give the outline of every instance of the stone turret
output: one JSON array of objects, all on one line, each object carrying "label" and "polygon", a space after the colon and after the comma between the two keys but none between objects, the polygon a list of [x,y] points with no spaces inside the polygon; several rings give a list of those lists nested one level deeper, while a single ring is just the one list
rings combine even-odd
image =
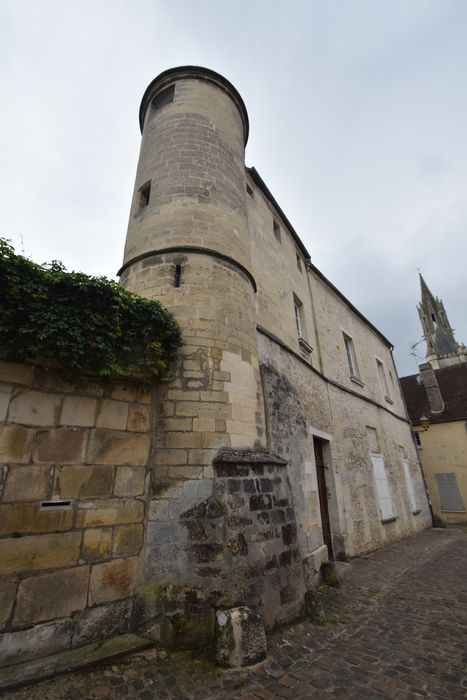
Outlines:
[{"label": "stone turret", "polygon": [[[250,546],[236,527],[243,520],[260,529],[267,526],[248,510],[272,503],[272,495],[252,497],[246,490],[255,482],[241,477],[270,474],[283,507],[291,504],[290,487],[284,469],[286,462],[266,453],[263,399],[259,372],[255,309],[256,282],[251,272],[250,243],[247,224],[244,150],[248,135],[248,115],[240,95],[226,79],[211,70],[188,66],[165,71],[147,87],[140,109],[142,140],[120,282],[126,289],[161,301],[181,324],[185,343],[172,376],[157,389],[155,461],[139,619],[154,639],[192,646],[209,637],[214,608],[248,604],[260,610],[273,595],[273,613],[280,609],[279,592],[250,577],[262,577],[264,533],[252,533]],[[289,576],[299,578],[299,567],[289,555],[291,571],[285,562],[283,587]],[[277,543],[278,552],[285,548],[281,538]]]}]

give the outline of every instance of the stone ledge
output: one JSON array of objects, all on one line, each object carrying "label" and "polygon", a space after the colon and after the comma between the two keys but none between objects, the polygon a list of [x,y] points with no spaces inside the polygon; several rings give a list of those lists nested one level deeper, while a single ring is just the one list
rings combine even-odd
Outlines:
[{"label": "stone ledge", "polygon": [[113,659],[129,653],[142,650],[152,645],[152,642],[132,634],[125,634],[114,638],[88,645],[69,651],[62,652],[43,658],[6,667],[0,670],[0,690],[28,684],[70,671],[75,670],[107,660]]},{"label": "stone ledge", "polygon": [[221,450],[213,460],[213,464],[231,463],[242,464],[275,464],[279,466],[287,466],[287,461],[276,455],[257,450],[249,449],[232,449],[226,448]]}]

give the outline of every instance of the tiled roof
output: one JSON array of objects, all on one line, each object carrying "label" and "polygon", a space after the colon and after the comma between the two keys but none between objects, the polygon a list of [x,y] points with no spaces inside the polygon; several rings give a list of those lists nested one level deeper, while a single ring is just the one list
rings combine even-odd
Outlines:
[{"label": "tiled roof", "polygon": [[436,377],[445,405],[445,410],[440,414],[432,414],[425,389],[419,374],[400,378],[401,387],[407,406],[409,416],[413,425],[418,425],[420,417],[424,414],[432,422],[447,422],[455,420],[467,419],[467,362],[440,369],[435,370]]}]

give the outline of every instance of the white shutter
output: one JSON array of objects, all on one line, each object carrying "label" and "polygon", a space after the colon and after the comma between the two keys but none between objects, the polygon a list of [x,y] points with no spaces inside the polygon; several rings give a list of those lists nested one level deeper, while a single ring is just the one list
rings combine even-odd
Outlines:
[{"label": "white shutter", "polygon": [[410,472],[410,468],[409,463],[405,460],[403,460],[402,463],[405,476],[406,484],[410,502],[412,510],[412,512],[416,512],[418,509],[417,504],[412,477]]},{"label": "white shutter", "polygon": [[374,473],[381,517],[383,521],[390,519],[394,517],[394,513],[384,462],[382,455],[371,454],[371,457]]},{"label": "white shutter", "polygon": [[455,473],[435,474],[435,476],[440,496],[442,511],[465,511],[464,505],[457,484],[457,478]]}]

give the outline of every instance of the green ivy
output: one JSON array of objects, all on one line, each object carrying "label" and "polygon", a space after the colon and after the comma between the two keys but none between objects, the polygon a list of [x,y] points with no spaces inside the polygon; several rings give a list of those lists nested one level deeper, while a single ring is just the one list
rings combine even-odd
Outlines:
[{"label": "green ivy", "polygon": [[55,367],[65,379],[71,381],[82,371],[102,376],[121,375],[135,372],[150,381],[163,375],[176,353],[183,343],[179,326],[170,314],[159,302],[143,298],[126,291],[116,283],[103,277],[93,277],[80,273],[66,271],[61,263],[56,261],[41,266],[18,254],[5,239],[0,239],[0,355],[5,358],[22,362],[38,362]]}]

